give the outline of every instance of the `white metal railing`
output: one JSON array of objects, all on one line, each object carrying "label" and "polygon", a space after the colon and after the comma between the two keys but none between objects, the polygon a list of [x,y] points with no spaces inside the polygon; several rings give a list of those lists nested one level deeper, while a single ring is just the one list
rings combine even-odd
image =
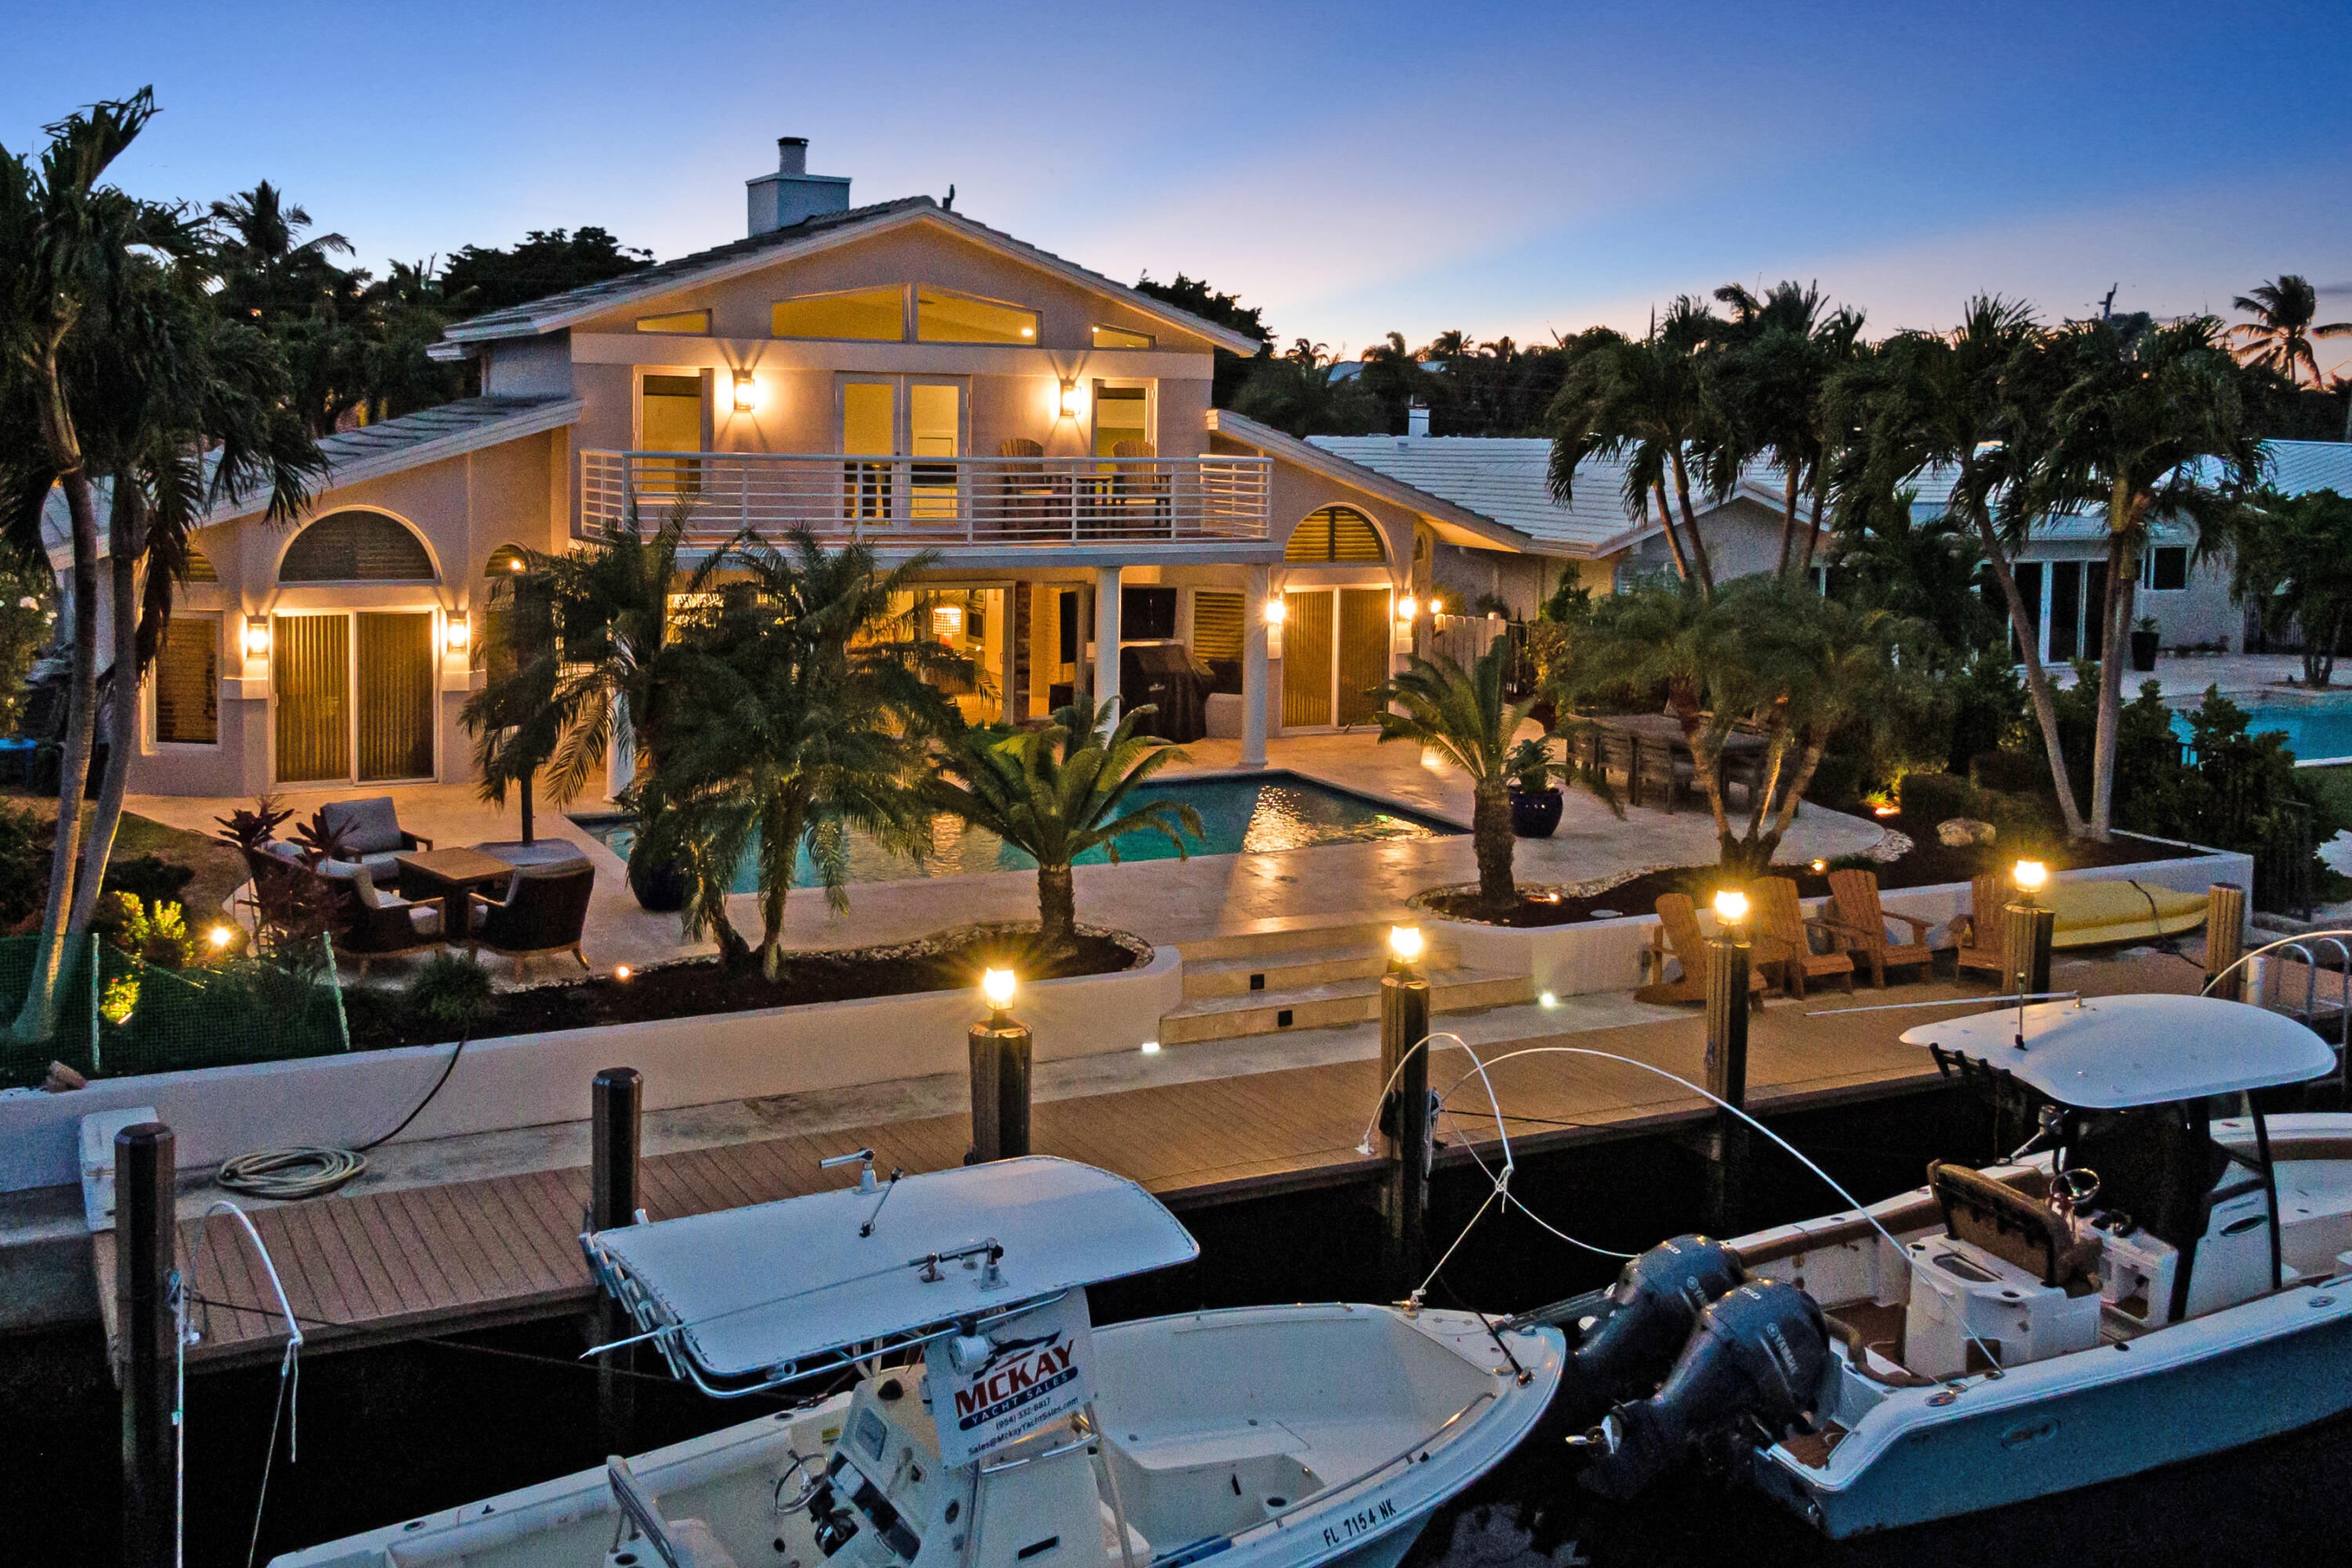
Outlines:
[{"label": "white metal railing", "polygon": [[583,522],[588,529],[623,521],[633,510],[649,530],[681,505],[688,507],[688,536],[698,542],[716,542],[747,529],[770,536],[802,526],[824,540],[913,548],[1077,543],[1171,543],[1269,540],[1270,460],[1261,458],[869,458],[835,455],[588,450],[582,454]]}]

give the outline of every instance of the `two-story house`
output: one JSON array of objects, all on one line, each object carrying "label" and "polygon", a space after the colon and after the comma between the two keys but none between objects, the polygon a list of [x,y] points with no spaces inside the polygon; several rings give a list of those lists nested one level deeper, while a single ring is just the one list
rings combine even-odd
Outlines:
[{"label": "two-story house", "polygon": [[784,139],[778,171],[749,181],[747,237],[626,276],[460,322],[433,352],[478,361],[482,395],[327,439],[328,476],[294,527],[272,526],[254,508],[213,513],[148,689],[134,790],[210,796],[471,775],[471,747],[457,714],[480,677],[474,650],[488,579],[634,517],[646,529],[681,513],[694,550],[711,551],[747,528],[772,538],[799,526],[833,543],[862,539],[891,563],[930,552],[917,612],[932,635],[970,656],[986,677],[958,698],[973,717],[1030,721],[1075,695],[1119,696],[1121,648],[1150,641],[1182,643],[1220,673],[1212,716],[1242,740],[1244,763],[1263,763],[1266,735],[1366,722],[1366,697],[1412,644],[1400,614],[1441,545],[1515,554],[1535,541],[1472,510],[1210,406],[1213,353],[1255,343],[920,196],[853,208],[845,178],[808,174],[803,141]]}]

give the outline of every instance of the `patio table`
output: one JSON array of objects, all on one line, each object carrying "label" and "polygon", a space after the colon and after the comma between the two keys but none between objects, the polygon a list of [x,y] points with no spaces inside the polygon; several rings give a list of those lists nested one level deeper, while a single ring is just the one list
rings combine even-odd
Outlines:
[{"label": "patio table", "polygon": [[452,943],[463,942],[470,932],[470,900],[467,895],[474,890],[501,887],[517,872],[514,864],[469,848],[451,848],[399,854],[396,858],[401,896],[411,899],[445,897],[445,940]]},{"label": "patio table", "polygon": [[[1614,731],[1640,743],[1666,746],[1672,758],[1689,762],[1696,773],[1696,755],[1679,719],[1670,714],[1658,713],[1583,717],[1563,715],[1562,723],[1589,723],[1604,731]],[[1768,747],[1763,737],[1735,731],[1725,738],[1718,762],[1718,777],[1734,771],[1745,771],[1752,778]],[[1673,796],[1670,789],[1667,802],[1671,810]]]}]

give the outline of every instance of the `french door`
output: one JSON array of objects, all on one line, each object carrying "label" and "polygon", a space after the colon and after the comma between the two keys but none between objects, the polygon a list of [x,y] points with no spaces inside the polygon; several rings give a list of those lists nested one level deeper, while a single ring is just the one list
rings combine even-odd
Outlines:
[{"label": "french door", "polygon": [[889,375],[841,377],[837,384],[837,414],[843,455],[855,460],[844,464],[844,516],[850,521],[940,523],[958,521],[963,514],[960,458],[965,455],[967,411],[966,384],[960,379]]},{"label": "french door", "polygon": [[1371,723],[1375,706],[1369,694],[1388,678],[1390,623],[1393,601],[1391,589],[1383,588],[1310,588],[1286,592],[1283,661],[1283,724],[1286,729],[1347,727]]},{"label": "french door", "polygon": [[272,638],[276,717],[276,779],[280,784],[386,781],[433,776],[435,695],[434,615],[430,611],[334,613],[277,616]]}]

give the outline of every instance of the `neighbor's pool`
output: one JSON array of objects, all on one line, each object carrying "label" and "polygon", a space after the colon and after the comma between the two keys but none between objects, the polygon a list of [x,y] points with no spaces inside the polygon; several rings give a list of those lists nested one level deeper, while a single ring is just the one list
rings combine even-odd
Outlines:
[{"label": "neighbor's pool", "polygon": [[[2338,700],[2317,696],[2308,700],[2265,699],[2254,701],[2238,700],[2250,716],[2249,732],[2280,731],[2284,734],[2286,747],[2302,763],[2352,756],[2352,691]],[[2184,742],[2190,737],[2186,716],[2176,710],[2173,730]]]},{"label": "neighbor's pool", "polygon": [[[1260,853],[1370,840],[1433,837],[1459,834],[1461,828],[1283,771],[1244,775],[1175,781],[1151,786],[1137,799],[1169,799],[1195,808],[1205,836],[1186,845],[1189,854]],[[852,839],[849,877],[855,881],[878,881],[924,876],[947,877],[1035,868],[1033,858],[951,815],[942,814],[932,821],[933,856],[921,868],[861,837]],[[625,858],[635,836],[635,821],[626,816],[575,816],[572,820]],[[1117,842],[1122,861],[1174,858],[1176,848],[1157,832],[1126,834]],[[748,855],[736,872],[734,891],[756,891],[755,858]],[[804,852],[796,867],[794,886],[816,886],[817,879]],[[1098,847],[1076,857],[1079,865],[1108,862],[1107,850]]]}]

